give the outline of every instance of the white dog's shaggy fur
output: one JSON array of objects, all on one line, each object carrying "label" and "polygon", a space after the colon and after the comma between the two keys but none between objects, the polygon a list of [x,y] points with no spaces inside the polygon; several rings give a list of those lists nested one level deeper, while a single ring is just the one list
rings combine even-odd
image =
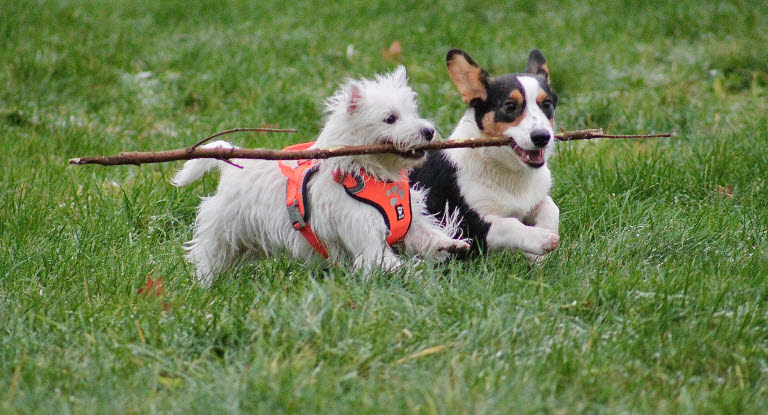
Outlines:
[{"label": "white dog's shaggy fur", "polygon": [[[198,159],[188,161],[173,179],[173,185],[180,186],[189,184],[214,167],[222,171],[216,195],[203,198],[195,224],[194,237],[187,245],[187,258],[196,266],[195,277],[200,286],[209,286],[215,279],[218,272],[239,257],[250,254],[261,257],[286,252],[295,258],[307,261],[320,256],[300,233],[293,229],[286,208],[286,179],[275,161],[237,159],[243,170],[219,160]],[[356,173],[363,169],[378,180],[396,181],[406,171],[423,161],[423,153],[407,158],[389,154],[333,158],[320,161],[318,171],[309,181],[307,198],[311,207],[311,226],[317,237],[326,245],[331,263],[351,262],[355,268],[369,269],[377,265],[390,271],[401,266],[401,260],[386,242],[388,231],[380,213],[374,208],[351,198],[333,177],[333,172]],[[420,117],[417,110],[416,95],[407,84],[405,69],[401,66],[394,73],[371,80],[348,81],[326,102],[327,118],[326,123],[313,148],[326,148],[341,145],[359,145],[390,142],[402,150],[432,139],[435,129],[430,122]],[[443,259],[449,251],[468,249],[466,241],[453,239],[451,230],[426,213],[423,193],[412,188],[412,224],[401,242],[405,252]],[[205,147],[232,146],[228,142],[217,141]]]}]

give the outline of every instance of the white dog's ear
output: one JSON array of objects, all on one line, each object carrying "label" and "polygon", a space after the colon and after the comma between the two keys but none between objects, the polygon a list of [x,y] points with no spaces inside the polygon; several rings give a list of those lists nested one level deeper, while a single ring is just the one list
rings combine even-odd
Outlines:
[{"label": "white dog's ear", "polygon": [[478,101],[485,101],[487,98],[487,88],[489,80],[489,73],[475,63],[467,53],[461,50],[454,49],[449,51],[446,58],[446,62],[449,75],[452,81],[460,93],[464,102],[473,106]]},{"label": "white dog's ear", "polygon": [[362,88],[358,83],[353,81],[349,84],[348,89],[347,100],[346,105],[348,114],[352,115],[357,111],[360,101],[362,97]]},{"label": "white dog's ear", "polygon": [[406,69],[403,65],[399,65],[395,70],[392,75],[393,80],[397,83],[402,86],[405,86],[407,83],[407,76]]}]

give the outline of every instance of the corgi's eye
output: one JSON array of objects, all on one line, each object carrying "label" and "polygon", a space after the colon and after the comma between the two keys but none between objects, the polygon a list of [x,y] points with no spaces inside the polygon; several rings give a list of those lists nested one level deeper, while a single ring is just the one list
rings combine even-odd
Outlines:
[{"label": "corgi's eye", "polygon": [[517,108],[517,104],[513,101],[508,101],[503,104],[503,109],[507,112],[514,112]]},{"label": "corgi's eye", "polygon": [[394,124],[397,120],[397,115],[396,117],[393,113],[392,115],[390,115],[385,119],[383,121],[388,124]]},{"label": "corgi's eye", "polygon": [[547,110],[549,110],[553,108],[553,104],[551,100],[549,99],[545,99],[541,104],[542,109]]}]

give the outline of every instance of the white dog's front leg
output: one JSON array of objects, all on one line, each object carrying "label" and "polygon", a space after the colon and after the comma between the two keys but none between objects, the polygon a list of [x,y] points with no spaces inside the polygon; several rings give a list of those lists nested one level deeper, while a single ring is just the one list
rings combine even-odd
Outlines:
[{"label": "white dog's front leg", "polygon": [[385,270],[390,271],[398,269],[402,264],[396,253],[386,244],[385,235],[380,232],[370,230],[367,232],[349,232],[341,235],[342,243],[345,248],[354,259],[353,267],[357,269],[363,269],[366,273],[375,267],[379,267]]},{"label": "white dog's front leg", "polygon": [[367,274],[375,267],[379,267],[386,271],[392,271],[396,270],[402,266],[402,262],[390,247],[386,245],[382,247],[377,244],[375,245],[369,245],[358,251],[354,261],[354,267],[358,269],[363,269]]},{"label": "white dog's front leg", "polygon": [[554,230],[538,227],[528,226],[524,224],[519,220],[515,218],[507,218],[494,216],[484,218],[490,223],[490,228],[486,237],[486,241],[489,248],[493,250],[500,249],[518,249],[524,252],[537,255],[543,255],[548,253],[557,248],[559,244],[559,235]]},{"label": "white dog's front leg", "polygon": [[425,202],[426,194],[423,189],[411,189],[412,205],[412,219],[410,227],[403,239],[403,246],[408,254],[419,254],[442,261],[448,258],[450,254],[468,250],[470,246],[466,240],[454,239],[453,236],[458,233],[458,226],[455,216],[446,215],[446,219],[441,223],[435,217],[428,214]]},{"label": "white dog's front leg", "polygon": [[430,217],[420,215],[413,218],[410,228],[402,240],[407,253],[420,254],[439,260],[443,260],[447,259],[449,254],[458,252],[468,250],[470,246],[468,242],[464,240],[454,239],[443,229],[433,222]]}]

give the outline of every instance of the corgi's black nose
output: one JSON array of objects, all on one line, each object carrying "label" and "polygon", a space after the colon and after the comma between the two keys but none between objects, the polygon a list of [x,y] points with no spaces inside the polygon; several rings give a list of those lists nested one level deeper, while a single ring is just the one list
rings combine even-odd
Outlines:
[{"label": "corgi's black nose", "polygon": [[551,139],[551,136],[549,132],[545,130],[535,130],[531,132],[530,136],[533,143],[535,145],[538,147],[545,147]]},{"label": "corgi's black nose", "polygon": [[424,139],[428,141],[432,140],[434,136],[434,129],[429,127],[426,127],[421,129],[421,134]]}]

